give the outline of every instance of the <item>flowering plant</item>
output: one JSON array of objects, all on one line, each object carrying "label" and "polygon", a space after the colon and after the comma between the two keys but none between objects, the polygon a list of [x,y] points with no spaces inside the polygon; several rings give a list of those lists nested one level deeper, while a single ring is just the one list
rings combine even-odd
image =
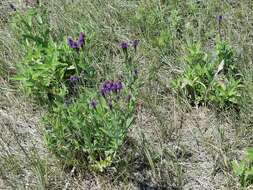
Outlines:
[{"label": "flowering plant", "polygon": [[87,162],[92,170],[102,171],[107,167],[111,165],[113,160],[119,149],[123,144],[127,134],[128,129],[133,125],[135,112],[136,102],[134,94],[130,92],[121,81],[106,81],[101,85],[101,89],[97,92],[86,91],[72,104],[67,107],[59,103],[45,119],[47,125],[50,126],[46,136],[48,147],[68,165],[83,165]]},{"label": "flowering plant", "polygon": [[[45,123],[48,127],[46,137],[47,144],[50,150],[56,154],[66,165],[77,165],[82,167],[88,164],[88,168],[97,171],[102,171],[112,164],[120,148],[126,140],[128,129],[133,126],[135,117],[136,99],[138,95],[138,75],[137,64],[134,60],[130,51],[128,42],[120,46],[126,56],[124,74],[120,79],[106,80],[99,85],[99,88],[92,87],[88,88],[82,88],[81,91],[74,101],[67,105],[56,101],[56,105],[51,109],[49,113],[44,119]],[[68,39],[68,46],[79,54],[81,49],[80,39],[82,39],[82,33],[77,41]],[[69,80],[73,90],[78,83],[82,80],[78,75],[72,75]],[[138,44],[137,41],[132,44],[135,52]]]},{"label": "flowering plant", "polygon": [[68,44],[69,46],[77,51],[79,51],[85,44],[85,36],[83,32],[81,32],[77,41],[74,41],[70,36],[67,41],[68,41]]},{"label": "flowering plant", "polygon": [[51,103],[58,99],[65,99],[71,96],[77,92],[79,85],[90,86],[94,84],[95,73],[95,69],[91,64],[89,58],[89,52],[87,48],[86,51],[79,51],[85,48],[85,38],[84,33],[80,33],[79,39],[75,41],[70,38],[68,38],[67,42],[59,43],[55,43],[52,38],[49,37],[48,42],[46,46],[42,46],[38,41],[35,49],[29,48],[28,47],[28,51],[22,63],[18,65],[19,70],[18,75],[16,79],[21,81],[21,83],[28,95],[31,95],[37,99],[39,103]]},{"label": "flowering plant", "polygon": [[[112,164],[120,148],[126,140],[128,129],[133,126],[135,117],[136,99],[138,95],[138,75],[139,73],[138,62],[134,55],[137,53],[138,40],[127,42],[122,42],[120,46],[123,54],[123,66],[122,70],[123,76],[117,77],[113,77],[108,73],[108,68],[97,64],[104,61],[97,55],[97,51],[90,51],[92,47],[97,50],[97,47],[86,44],[86,36],[82,31],[77,39],[69,37],[63,42],[55,42],[55,39],[50,34],[50,24],[44,31],[43,24],[37,34],[32,31],[34,20],[32,16],[38,16],[38,22],[40,23],[39,15],[35,14],[31,14],[28,21],[22,20],[25,26],[28,26],[24,36],[27,43],[24,43],[27,50],[26,55],[23,61],[19,66],[18,76],[15,78],[20,80],[22,85],[29,95],[39,99],[38,103],[46,103],[48,105],[48,111],[43,120],[46,126],[46,131],[45,135],[48,148],[62,161],[69,166],[78,166],[85,167],[88,163],[88,168],[98,171],[102,171]],[[104,56],[108,56],[107,52],[98,52]],[[109,78],[114,80],[105,80],[105,78]]]}]

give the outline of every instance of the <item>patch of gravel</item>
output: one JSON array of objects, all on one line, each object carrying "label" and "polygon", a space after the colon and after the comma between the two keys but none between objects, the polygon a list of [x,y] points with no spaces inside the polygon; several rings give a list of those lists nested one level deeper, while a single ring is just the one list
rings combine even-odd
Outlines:
[{"label": "patch of gravel", "polygon": [[31,166],[32,159],[36,159],[35,157],[31,159],[32,152],[39,155],[41,159],[45,154],[45,150],[43,146],[43,142],[41,132],[38,127],[39,119],[39,113],[34,112],[31,107],[16,99],[15,98],[13,92],[6,91],[1,95],[0,102],[0,165],[2,166],[0,171],[1,173],[0,177],[5,178],[1,181],[7,186],[2,188],[13,187],[11,188],[25,187],[33,184],[34,182],[33,177],[34,179],[33,173],[31,170],[33,166]]},{"label": "patch of gravel", "polygon": [[[204,108],[203,108],[192,111],[193,112],[187,115],[182,128],[180,131],[180,146],[185,147],[189,152],[190,150],[192,156],[186,160],[182,163],[185,169],[185,178],[186,182],[183,188],[185,190],[208,190],[231,189],[227,187],[228,183],[228,178],[220,167],[217,171],[217,163],[223,163],[223,160],[217,160],[217,159],[222,159],[218,153],[222,148],[222,143],[230,143],[228,142],[222,142],[221,138],[218,132],[218,128],[222,129],[226,135],[228,135],[230,139],[235,139],[235,133],[232,128],[229,124],[225,122],[222,124],[217,122],[214,115],[208,110]],[[217,153],[213,150],[218,150]]]}]

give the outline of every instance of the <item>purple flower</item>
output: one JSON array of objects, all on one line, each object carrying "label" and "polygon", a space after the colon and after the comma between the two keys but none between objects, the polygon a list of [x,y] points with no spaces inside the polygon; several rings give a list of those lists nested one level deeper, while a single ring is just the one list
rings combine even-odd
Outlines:
[{"label": "purple flower", "polygon": [[71,48],[76,50],[79,51],[79,49],[83,47],[85,44],[85,36],[83,32],[81,32],[77,41],[74,41],[70,36],[67,40],[67,41],[68,44]]},{"label": "purple flower", "polygon": [[111,84],[110,90],[113,92],[117,92],[117,83],[113,82]]},{"label": "purple flower", "polygon": [[117,93],[121,91],[123,87],[122,82],[120,81],[115,81],[111,80],[113,81],[107,81],[102,84],[100,91],[102,95],[102,96],[106,97],[105,96],[111,92],[113,92]]},{"label": "purple flower", "polygon": [[74,83],[78,81],[79,79],[79,77],[74,75],[70,76],[70,79],[69,80]]},{"label": "purple flower", "polygon": [[79,36],[78,42],[77,43],[79,47],[83,47],[85,44],[85,36],[83,32],[81,32]]},{"label": "purple flower", "polygon": [[133,73],[134,77],[137,77],[139,73],[137,69],[134,69]]},{"label": "purple flower", "polygon": [[117,88],[117,92],[121,91],[123,88],[122,82],[120,81],[119,80],[116,84],[117,86],[116,90]]},{"label": "purple flower", "polygon": [[97,105],[97,101],[94,99],[93,99],[90,104],[93,109],[95,109]]},{"label": "purple flower", "polygon": [[125,52],[129,46],[130,45],[126,42],[122,42],[120,45],[121,49],[122,48]]},{"label": "purple flower", "polygon": [[73,39],[70,37],[68,37],[67,42],[70,47],[72,47],[72,46],[74,43]]},{"label": "purple flower", "polygon": [[129,102],[130,102],[130,101],[132,97],[132,95],[130,94],[126,97],[126,101]]},{"label": "purple flower", "polygon": [[104,97],[110,92],[111,86],[111,82],[109,81],[105,81],[107,82],[104,82],[100,90],[103,97],[104,95]]},{"label": "purple flower", "polygon": [[77,50],[78,51],[79,50],[79,46],[78,46],[77,42],[76,42],[71,38],[69,37],[67,41],[68,45],[72,48]]},{"label": "purple flower", "polygon": [[132,44],[132,48],[133,46],[135,50],[136,50],[139,43],[139,40],[136,39],[131,42]]},{"label": "purple flower", "polygon": [[112,110],[113,107],[112,102],[113,101],[109,101],[108,105],[110,110]]}]

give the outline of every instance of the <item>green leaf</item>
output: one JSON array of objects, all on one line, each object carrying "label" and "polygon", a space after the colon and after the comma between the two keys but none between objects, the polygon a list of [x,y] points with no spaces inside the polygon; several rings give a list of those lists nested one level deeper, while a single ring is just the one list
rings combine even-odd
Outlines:
[{"label": "green leaf", "polygon": [[128,118],[126,122],[126,128],[132,127],[130,126],[133,124],[135,117],[133,116],[129,118]]},{"label": "green leaf", "polygon": [[237,161],[233,161],[232,164],[233,170],[235,174],[235,175],[240,176],[242,176],[244,174],[245,170],[245,162],[241,162],[240,165]]},{"label": "green leaf", "polygon": [[75,70],[77,68],[73,65],[72,65],[68,67],[67,70]]},{"label": "green leaf", "polygon": [[250,161],[253,163],[253,148],[249,148],[248,150],[247,148],[247,157],[249,160]]}]

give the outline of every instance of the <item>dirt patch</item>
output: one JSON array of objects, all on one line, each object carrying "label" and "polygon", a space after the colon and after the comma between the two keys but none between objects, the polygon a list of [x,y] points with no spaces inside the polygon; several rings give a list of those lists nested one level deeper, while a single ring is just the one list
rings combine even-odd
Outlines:
[{"label": "dirt patch", "polygon": [[191,152],[191,157],[183,162],[185,170],[185,180],[186,182],[183,189],[188,190],[208,190],[229,189],[228,184],[228,179],[226,174],[230,160],[227,160],[226,153],[223,149],[223,147],[232,142],[227,142],[225,138],[229,137],[230,139],[234,139],[236,135],[235,132],[230,124],[225,122],[221,123],[216,120],[214,114],[207,109],[202,108],[193,111],[193,112],[187,115],[183,127],[180,131],[180,138],[181,136],[180,146],[185,147],[185,149]]}]

